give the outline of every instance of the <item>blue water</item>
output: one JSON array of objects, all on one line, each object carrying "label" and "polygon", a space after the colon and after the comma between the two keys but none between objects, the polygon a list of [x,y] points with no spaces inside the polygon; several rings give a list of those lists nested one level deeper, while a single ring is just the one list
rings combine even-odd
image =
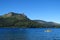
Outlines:
[{"label": "blue water", "polygon": [[[60,28],[0,28],[0,40],[60,40]],[[52,32],[45,32],[43,31],[48,29],[52,30],[50,31]]]}]

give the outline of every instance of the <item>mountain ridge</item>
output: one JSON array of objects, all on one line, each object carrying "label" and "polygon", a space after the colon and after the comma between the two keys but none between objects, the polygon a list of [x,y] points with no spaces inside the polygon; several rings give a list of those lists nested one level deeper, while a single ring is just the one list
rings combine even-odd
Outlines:
[{"label": "mountain ridge", "polygon": [[56,26],[56,28],[60,27],[60,24],[52,22],[48,22],[41,20],[32,20],[27,17],[24,13],[19,13],[21,14],[13,12],[9,12],[8,14],[3,14],[5,15],[0,16],[0,27],[14,27],[27,28],[53,28],[51,27],[55,28]]}]

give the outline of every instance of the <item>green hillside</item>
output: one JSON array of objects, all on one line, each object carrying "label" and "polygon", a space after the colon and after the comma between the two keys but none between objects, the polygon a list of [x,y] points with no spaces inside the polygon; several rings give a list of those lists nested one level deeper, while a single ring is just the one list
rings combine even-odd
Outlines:
[{"label": "green hillside", "polygon": [[[5,15],[0,16],[0,27],[9,27],[10,29],[10,27],[14,28],[18,27],[16,28],[47,28],[56,27],[56,28],[60,27],[60,25],[59,24],[51,23],[40,20],[32,20],[27,17],[24,13],[18,13],[10,12],[7,14],[3,14]],[[52,24],[53,24],[53,25],[52,26]]]}]

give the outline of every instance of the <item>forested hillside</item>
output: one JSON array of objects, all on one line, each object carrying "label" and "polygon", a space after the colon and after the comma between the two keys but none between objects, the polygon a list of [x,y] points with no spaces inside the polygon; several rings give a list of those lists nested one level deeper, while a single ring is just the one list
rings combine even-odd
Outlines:
[{"label": "forested hillside", "polygon": [[32,20],[27,17],[24,13],[18,13],[10,12],[1,16],[0,17],[0,27],[9,27],[10,28],[11,27],[16,28],[14,27],[21,28],[49,28],[53,27],[56,28],[60,27],[60,24],[55,23],[51,22],[47,22],[42,20]]}]

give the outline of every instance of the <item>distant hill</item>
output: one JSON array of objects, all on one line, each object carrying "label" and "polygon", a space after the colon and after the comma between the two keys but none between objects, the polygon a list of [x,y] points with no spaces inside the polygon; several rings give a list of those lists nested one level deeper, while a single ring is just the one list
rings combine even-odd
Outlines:
[{"label": "distant hill", "polygon": [[41,20],[33,20],[33,21],[46,25],[48,27],[60,27],[60,24],[58,23],[52,22],[48,22]]},{"label": "distant hill", "polygon": [[27,17],[24,13],[18,13],[10,12],[1,16],[0,17],[0,27],[6,27],[10,28],[10,27],[14,28],[18,27],[16,28],[53,28],[51,27],[55,28],[59,28],[60,26],[60,24],[52,22],[48,22],[41,20],[32,20]]}]

